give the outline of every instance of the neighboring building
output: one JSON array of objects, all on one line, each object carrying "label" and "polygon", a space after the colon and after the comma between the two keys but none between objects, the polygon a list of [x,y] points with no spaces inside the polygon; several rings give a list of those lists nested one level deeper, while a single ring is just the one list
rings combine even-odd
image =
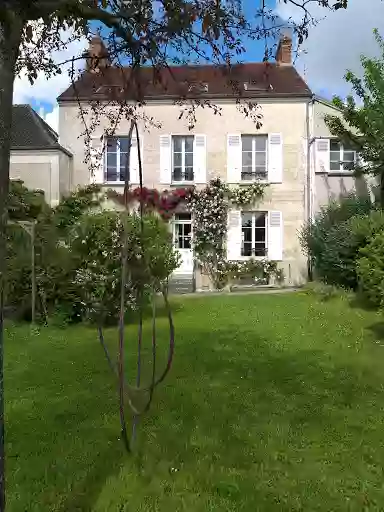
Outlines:
[{"label": "neighboring building", "polygon": [[[162,190],[192,184],[201,187],[214,177],[220,177],[229,184],[246,186],[257,178],[268,183],[265,197],[252,211],[230,210],[227,246],[229,260],[243,260],[252,256],[277,260],[285,275],[287,285],[301,284],[307,277],[307,261],[301,250],[297,233],[305,221],[312,216],[316,208],[315,202],[324,200],[321,194],[315,195],[319,175],[317,167],[324,139],[313,139],[323,135],[318,130],[320,112],[310,90],[293,66],[291,59],[292,41],[285,36],[280,42],[276,56],[276,63],[251,63],[233,66],[229,75],[222,69],[211,66],[184,66],[172,68],[172,76],[163,69],[161,86],[153,83],[152,69],[141,69],[140,90],[145,99],[144,114],[161,125],[160,129],[151,128],[148,132],[139,121],[145,187]],[[97,62],[99,67],[95,69],[90,58],[87,69],[74,86],[69,87],[59,98],[59,130],[61,143],[73,153],[74,163],[73,185],[83,185],[95,181],[106,187],[122,191],[129,122],[123,119],[117,127],[113,138],[106,139],[105,133],[108,123],[107,119],[97,127],[93,136],[93,147],[97,150],[104,148],[103,164],[98,173],[92,175],[84,160],[85,154],[84,138],[80,135],[85,130],[77,110],[79,101],[85,105],[93,100],[103,102],[120,96],[135,100],[135,85],[129,87],[129,70],[121,71],[108,65],[99,40],[93,40],[90,49],[90,56],[97,55],[96,47],[102,56]],[[177,273],[187,278],[193,275],[194,269],[191,245],[191,216],[181,211],[173,220],[174,239],[184,261]],[[190,98],[210,101],[222,110],[216,116],[210,108],[197,108],[195,127],[190,132],[186,118],[179,119],[180,109],[175,103],[182,91]],[[235,96],[239,92],[244,100],[257,102],[262,108],[262,127],[258,130],[252,120],[239,111]],[[136,151],[132,151],[130,163],[130,183],[138,183],[138,164]],[[208,286],[203,276],[195,275],[197,289]],[[327,155],[336,156],[330,153],[327,141]],[[236,94],[232,83],[236,82]]]},{"label": "neighboring building", "polygon": [[322,206],[328,203],[332,199],[336,200],[350,193],[354,193],[359,196],[374,196],[376,185],[374,178],[352,176],[351,167],[358,157],[355,150],[351,147],[346,147],[330,134],[329,130],[324,120],[324,115],[339,115],[339,110],[329,102],[314,96],[310,115],[311,151],[311,164],[310,168],[312,174],[310,182],[311,188],[311,217]]},{"label": "neighboring building", "polygon": [[22,180],[28,188],[43,190],[47,202],[54,207],[59,201],[61,196],[66,194],[71,190],[72,162],[72,154],[58,143],[58,134],[34,111],[30,105],[13,105],[10,166],[10,179]]}]

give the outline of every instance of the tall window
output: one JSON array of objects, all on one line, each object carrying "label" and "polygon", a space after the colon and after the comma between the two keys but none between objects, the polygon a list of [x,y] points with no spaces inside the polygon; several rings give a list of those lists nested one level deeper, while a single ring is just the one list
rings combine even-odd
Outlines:
[{"label": "tall window", "polygon": [[242,235],[241,256],[267,256],[267,219],[268,217],[267,212],[244,212],[242,215]]},{"label": "tall window", "polygon": [[193,164],[193,148],[194,136],[172,136],[172,143],[173,161],[172,166],[173,170],[172,175],[173,182],[194,181]]},{"label": "tall window", "polygon": [[191,234],[192,230],[191,213],[181,213],[175,215],[174,226],[174,237],[175,247],[178,249],[191,249]]},{"label": "tall window", "polygon": [[129,178],[129,163],[127,160],[129,139],[126,137],[108,137],[106,145],[106,157],[105,174],[104,178],[106,182],[125,182],[126,171],[127,173]]},{"label": "tall window", "polygon": [[353,169],[354,164],[356,160],[356,151],[351,147],[349,147],[339,142],[340,141],[331,140],[330,145],[330,171],[349,171]]},{"label": "tall window", "polygon": [[258,179],[267,179],[267,151],[268,137],[265,135],[242,135],[242,168],[241,179],[248,181]]}]

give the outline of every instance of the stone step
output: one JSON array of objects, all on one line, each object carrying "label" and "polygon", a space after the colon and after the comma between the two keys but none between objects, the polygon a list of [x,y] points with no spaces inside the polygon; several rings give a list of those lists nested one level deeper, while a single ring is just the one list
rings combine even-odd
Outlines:
[{"label": "stone step", "polygon": [[194,293],[194,280],[192,275],[186,275],[178,274],[170,277],[168,283],[168,289],[170,293],[177,294]]}]

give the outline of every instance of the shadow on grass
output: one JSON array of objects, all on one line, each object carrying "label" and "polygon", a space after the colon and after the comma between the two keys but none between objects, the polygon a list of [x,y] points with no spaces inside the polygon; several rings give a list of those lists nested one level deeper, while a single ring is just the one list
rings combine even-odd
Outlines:
[{"label": "shadow on grass", "polygon": [[[94,459],[89,461],[90,465],[87,475],[81,479],[76,478],[72,487],[72,491],[66,498],[58,510],[60,512],[79,511],[92,511],[107,480],[118,475],[121,467],[121,463],[124,457],[130,456],[125,450],[121,441],[116,440],[116,435],[112,438],[106,438],[104,445],[103,450],[95,454]],[[91,438],[88,443],[92,443]]]},{"label": "shadow on grass", "polygon": [[352,295],[349,301],[349,304],[351,308],[357,309],[361,309],[365,311],[377,311],[377,307],[373,305],[369,301],[366,296],[365,296],[361,293],[356,292]]},{"label": "shadow on grass", "polygon": [[371,332],[378,341],[384,341],[384,321],[383,321],[372,324],[368,328],[368,330],[371,331]]},{"label": "shadow on grass", "polygon": [[[137,448],[138,456],[129,467],[140,484],[138,500],[149,496],[152,480],[157,480],[160,491],[172,482],[167,469],[185,467],[191,481],[190,486],[211,497],[219,494],[229,501],[241,505],[240,496],[257,504],[260,499],[260,510],[279,510],[273,493],[280,494],[279,481],[271,488],[271,479],[289,470],[296,474],[290,460],[295,458],[295,450],[304,453],[302,462],[311,470],[316,461],[311,459],[311,443],[327,449],[332,463],[332,442],[338,442],[339,453],[335,453],[335,464],[347,467],[346,458],[355,456],[345,434],[349,426],[348,409],[353,411],[355,429],[371,405],[377,403],[377,383],[372,375],[360,379],[354,365],[341,364],[319,350],[291,350],[287,339],[284,348],[275,345],[275,341],[258,336],[254,330],[237,330],[233,324],[219,329],[213,324],[212,329],[200,330],[196,328],[182,331],[177,340],[177,353],[174,367],[165,383],[156,391],[153,407],[140,426],[140,444]],[[85,437],[88,432],[86,425],[78,432],[78,418],[68,415],[79,399],[75,386],[69,396],[70,409],[64,411],[69,419],[64,428],[85,439],[79,447],[87,461],[87,469],[82,476],[75,460],[68,460],[67,474],[58,486],[53,480],[49,482],[50,490],[59,496],[71,490],[60,503],[59,512],[92,511],[103,489],[119,474],[125,454],[123,447],[109,432],[103,440],[102,429],[91,428],[92,435]],[[102,356],[80,344],[74,360],[74,379],[79,389],[94,384],[82,406],[82,414],[89,413],[89,421],[96,422],[102,409],[113,419],[118,415],[114,394],[107,403],[107,395],[102,393],[108,371],[96,371]],[[25,411],[13,417],[20,430],[29,427],[37,432],[46,418],[63,412],[59,405],[50,403],[44,386],[38,416],[28,424],[30,411]],[[64,388],[68,394],[65,374],[55,383],[50,396]],[[246,471],[254,471],[257,464],[264,468],[255,489],[255,472],[246,479]],[[47,449],[46,465],[58,455],[52,445],[52,453]],[[115,488],[113,481],[105,493],[124,492],[124,487]],[[61,367],[61,372],[66,372],[72,365],[72,360]],[[144,510],[166,510],[149,504]],[[36,494],[45,493],[43,481]],[[140,510],[136,500],[131,510]],[[53,424],[46,427],[48,434],[54,428]],[[234,467],[245,473],[232,473]],[[89,362],[84,373],[84,360]],[[26,383],[31,386],[32,374]],[[115,392],[110,385],[108,394]],[[32,441],[37,442],[41,432]],[[129,484],[131,473],[125,479]],[[219,504],[216,510],[225,510]],[[384,419],[378,416],[378,423]]]}]

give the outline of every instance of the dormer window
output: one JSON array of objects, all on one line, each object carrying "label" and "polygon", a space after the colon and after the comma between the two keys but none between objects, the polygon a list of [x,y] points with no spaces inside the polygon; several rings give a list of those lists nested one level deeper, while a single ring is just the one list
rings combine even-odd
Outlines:
[{"label": "dormer window", "polygon": [[274,87],[270,84],[267,85],[258,83],[254,81],[247,81],[249,82],[244,82],[243,86],[245,91],[272,91]]},{"label": "dormer window", "polygon": [[188,85],[188,91],[191,92],[195,92],[204,93],[208,92],[208,83],[193,83]]}]

